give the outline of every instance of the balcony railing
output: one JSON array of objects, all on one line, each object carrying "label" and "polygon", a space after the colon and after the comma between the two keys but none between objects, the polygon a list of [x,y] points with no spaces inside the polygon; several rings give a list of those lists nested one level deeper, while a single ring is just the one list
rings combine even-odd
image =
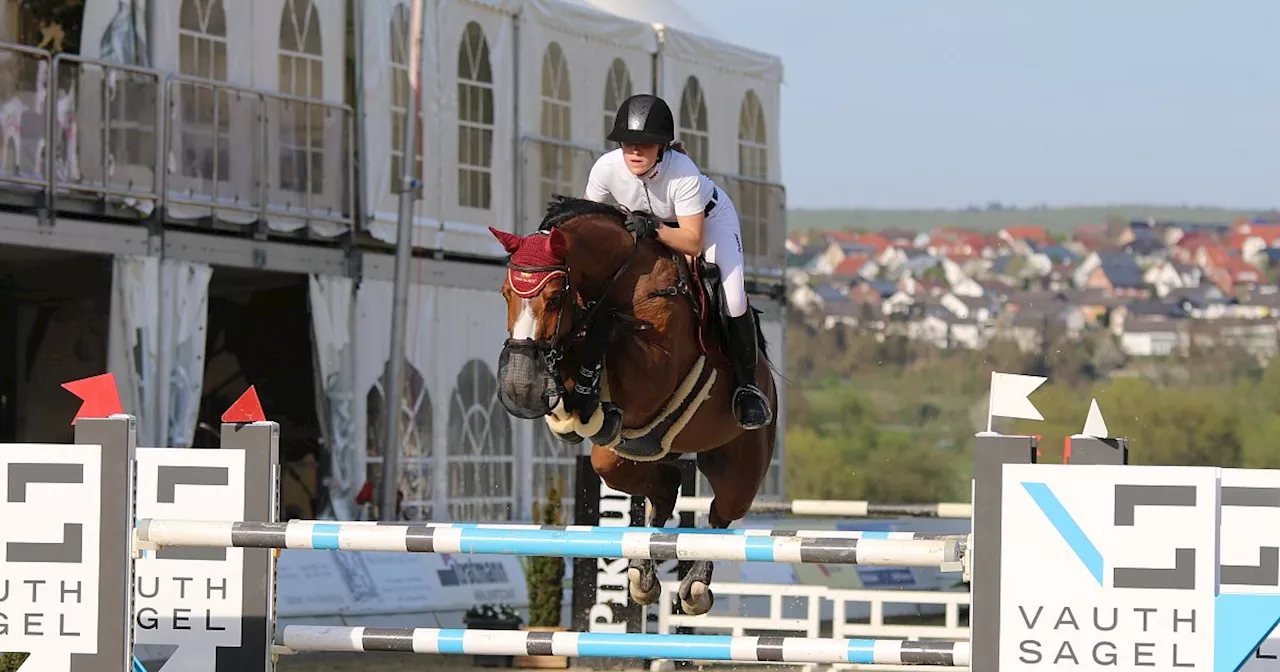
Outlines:
[{"label": "balcony railing", "polygon": [[[158,210],[164,220],[262,234],[267,230],[290,233],[303,229],[325,239],[353,232],[356,224],[356,130],[353,110],[347,105],[68,54],[52,55],[43,50],[0,42],[0,183],[6,192],[27,193],[48,209],[146,218]],[[516,230],[527,232],[535,227],[552,193],[581,193],[592,163],[606,150],[540,136],[521,137],[515,178]],[[749,276],[757,280],[780,281],[785,266],[786,198],[784,186],[743,176],[707,173],[734,202],[741,222],[743,251]],[[465,244],[442,240],[445,251],[464,252]],[[492,243],[483,227],[476,225],[474,235]]]},{"label": "balcony railing", "polygon": [[42,50],[0,42],[0,185],[41,194],[47,208],[72,208],[68,201],[96,200],[148,216],[158,206],[169,220],[210,220],[242,226],[257,225],[284,232],[307,228],[327,238],[352,231],[355,211],[354,115],[350,106],[67,54],[53,56]]}]

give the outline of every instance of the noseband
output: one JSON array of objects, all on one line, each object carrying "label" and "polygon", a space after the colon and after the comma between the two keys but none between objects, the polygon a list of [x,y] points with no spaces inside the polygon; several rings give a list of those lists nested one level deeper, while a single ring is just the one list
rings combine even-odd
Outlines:
[{"label": "noseband", "polygon": [[[565,398],[566,390],[560,366],[565,350],[571,343],[584,337],[594,323],[611,288],[633,264],[640,249],[639,241],[635,241],[631,254],[615,272],[603,289],[600,300],[587,302],[581,306],[573,299],[574,291],[568,264],[541,266],[525,266],[508,261],[509,272],[536,274],[564,274],[564,286],[557,299],[555,327],[549,339],[523,339],[507,338],[503,347],[519,349],[531,349],[540,354],[545,371],[551,382],[551,387],[543,392],[544,396]],[[597,362],[590,367],[581,366],[574,390],[580,394],[598,394],[601,363]],[[562,337],[561,329],[566,316],[571,310],[573,314],[570,320],[571,330]],[[545,290],[545,283],[533,295]]]}]

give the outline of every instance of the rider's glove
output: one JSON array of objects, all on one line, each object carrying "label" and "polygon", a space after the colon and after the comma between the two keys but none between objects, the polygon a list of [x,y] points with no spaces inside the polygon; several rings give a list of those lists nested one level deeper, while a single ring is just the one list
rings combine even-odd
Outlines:
[{"label": "rider's glove", "polygon": [[658,220],[650,214],[643,212],[631,212],[626,222],[626,228],[633,233],[638,241],[650,237],[656,237],[659,224]]}]

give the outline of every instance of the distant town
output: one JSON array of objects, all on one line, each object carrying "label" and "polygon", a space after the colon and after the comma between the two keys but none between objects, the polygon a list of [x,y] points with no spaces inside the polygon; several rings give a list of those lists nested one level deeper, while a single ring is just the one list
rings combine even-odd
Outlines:
[{"label": "distant town", "polygon": [[1054,235],[1040,226],[1011,226],[993,234],[945,226],[929,231],[884,230],[872,233],[843,230],[809,231],[788,238],[788,304],[809,322],[824,329],[850,328],[883,336],[893,334],[945,348],[983,349],[995,339],[1010,339],[1026,352],[1040,347],[1048,330],[1075,340],[1090,330],[1110,330],[1124,354],[1136,357],[1185,354],[1193,348],[1235,345],[1264,361],[1276,354],[1280,325],[1280,216],[1262,215],[1221,223],[1143,220],[1079,226],[1068,235]]}]

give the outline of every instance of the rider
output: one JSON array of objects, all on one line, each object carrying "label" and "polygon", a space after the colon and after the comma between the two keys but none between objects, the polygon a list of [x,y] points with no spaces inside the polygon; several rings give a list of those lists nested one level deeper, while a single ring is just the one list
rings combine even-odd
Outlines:
[{"label": "rider", "polygon": [[745,429],[756,429],[772,422],[772,410],[767,398],[756,385],[758,349],[754,311],[749,311],[744,283],[744,265],[737,212],[729,196],[709,179],[675,141],[674,117],[667,103],[657,96],[639,93],[622,102],[607,140],[621,143],[620,147],[599,157],[590,171],[584,198],[603,203],[607,196],[631,211],[646,211],[662,221],[676,221],[679,227],[643,225],[636,230],[637,239],[653,235],[673,251],[695,257],[700,254],[720,268],[729,319],[729,356],[736,384],[732,405],[738,424]]}]

